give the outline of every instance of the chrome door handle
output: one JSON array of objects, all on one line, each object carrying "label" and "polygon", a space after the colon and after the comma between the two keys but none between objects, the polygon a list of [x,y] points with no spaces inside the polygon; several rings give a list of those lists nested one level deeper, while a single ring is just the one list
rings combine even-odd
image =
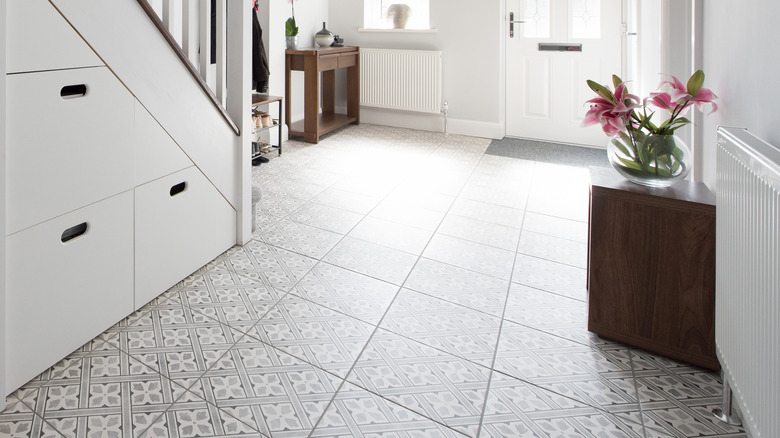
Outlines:
[{"label": "chrome door handle", "polygon": [[509,24],[510,38],[514,38],[514,24],[517,23],[525,23],[525,21],[519,20],[515,20],[514,17],[514,12],[510,12],[509,19]]}]

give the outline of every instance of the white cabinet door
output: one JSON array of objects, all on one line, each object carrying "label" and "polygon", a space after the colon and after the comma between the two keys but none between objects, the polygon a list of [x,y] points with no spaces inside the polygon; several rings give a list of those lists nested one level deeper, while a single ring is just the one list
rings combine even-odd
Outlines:
[{"label": "white cabinet door", "polygon": [[46,0],[7,0],[7,50],[6,69],[7,73],[27,72],[96,66],[105,64],[101,60],[51,4]]},{"label": "white cabinet door", "polygon": [[140,307],[192,273],[232,246],[235,241],[235,211],[195,166],[135,188],[135,266],[136,289],[135,308]]},{"label": "white cabinet door", "polygon": [[6,355],[7,391],[13,391],[133,311],[133,192],[129,191],[17,233],[7,238],[7,281],[5,314],[7,334]]},{"label": "white cabinet door", "polygon": [[8,75],[7,80],[7,233],[10,234],[76,209],[133,188],[134,169],[133,136],[134,98],[106,67]]},{"label": "white cabinet door", "polygon": [[135,104],[135,138],[134,142],[135,160],[135,185],[137,186],[184,169],[193,165],[191,160],[143,106],[136,99]]}]

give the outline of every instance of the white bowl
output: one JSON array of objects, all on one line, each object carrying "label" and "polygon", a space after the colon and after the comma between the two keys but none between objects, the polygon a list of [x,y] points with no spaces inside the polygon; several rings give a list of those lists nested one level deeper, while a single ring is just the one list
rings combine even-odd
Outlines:
[{"label": "white bowl", "polygon": [[315,37],[315,41],[319,47],[327,47],[331,46],[334,41],[334,37],[333,36],[329,36],[327,37]]}]

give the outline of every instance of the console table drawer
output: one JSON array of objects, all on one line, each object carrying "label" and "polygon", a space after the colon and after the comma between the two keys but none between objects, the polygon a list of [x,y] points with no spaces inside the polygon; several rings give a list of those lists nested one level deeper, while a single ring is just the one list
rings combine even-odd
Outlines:
[{"label": "console table drawer", "polygon": [[340,56],[337,54],[333,55],[321,55],[319,58],[319,71],[326,71],[335,69],[339,67],[339,60]]},{"label": "console table drawer", "polygon": [[357,65],[358,55],[356,51],[355,53],[341,54],[339,57],[338,68],[342,68],[351,67]]}]

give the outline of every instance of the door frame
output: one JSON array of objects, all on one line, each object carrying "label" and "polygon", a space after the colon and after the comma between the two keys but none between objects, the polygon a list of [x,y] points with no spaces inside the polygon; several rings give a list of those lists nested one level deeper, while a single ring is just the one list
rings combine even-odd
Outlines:
[{"label": "door frame", "polygon": [[[506,43],[508,28],[507,24],[509,19],[507,9],[507,0],[499,0],[500,15],[499,20],[500,39],[499,43],[500,53],[499,65],[500,73],[499,92],[502,97],[499,111],[501,130],[504,139],[507,133],[507,114],[506,110],[507,106],[507,77],[506,66],[507,62]],[[621,17],[622,23],[621,36],[621,49],[622,53],[621,66],[621,70],[625,68],[625,63],[626,57],[625,53],[626,49],[626,37],[625,24],[626,20],[625,13],[628,0],[621,0]]]},{"label": "door frame", "polygon": [[[673,73],[687,78],[694,70],[694,66],[701,64],[701,45],[702,37],[701,20],[702,0],[662,0],[657,3],[653,3],[661,18],[655,22],[641,19],[641,4],[638,12],[640,16],[636,30],[626,29],[628,0],[622,0],[623,20],[624,29],[621,43],[623,54],[622,69],[625,68],[628,48],[626,32],[636,31],[638,40],[637,46],[637,83],[647,82],[647,77],[658,76],[657,72],[647,72],[648,64],[653,64],[666,74]],[[506,67],[507,63],[506,42],[508,28],[507,0],[499,0],[500,12],[498,19],[500,57],[499,58],[499,89],[501,98],[499,114],[502,134],[506,138],[507,124],[507,76]],[[695,140],[699,129],[695,123],[690,135],[685,139],[689,144],[694,145],[694,178],[700,178],[700,160],[696,156]],[[643,46],[641,38],[647,32],[657,32],[661,37],[660,47],[648,48],[646,42]],[[691,46],[683,50],[674,52],[670,50],[672,41],[692,41]],[[652,63],[643,63],[643,53],[659,53]],[[648,92],[654,90],[657,84],[653,84]],[[635,86],[634,92],[641,92]]]}]

